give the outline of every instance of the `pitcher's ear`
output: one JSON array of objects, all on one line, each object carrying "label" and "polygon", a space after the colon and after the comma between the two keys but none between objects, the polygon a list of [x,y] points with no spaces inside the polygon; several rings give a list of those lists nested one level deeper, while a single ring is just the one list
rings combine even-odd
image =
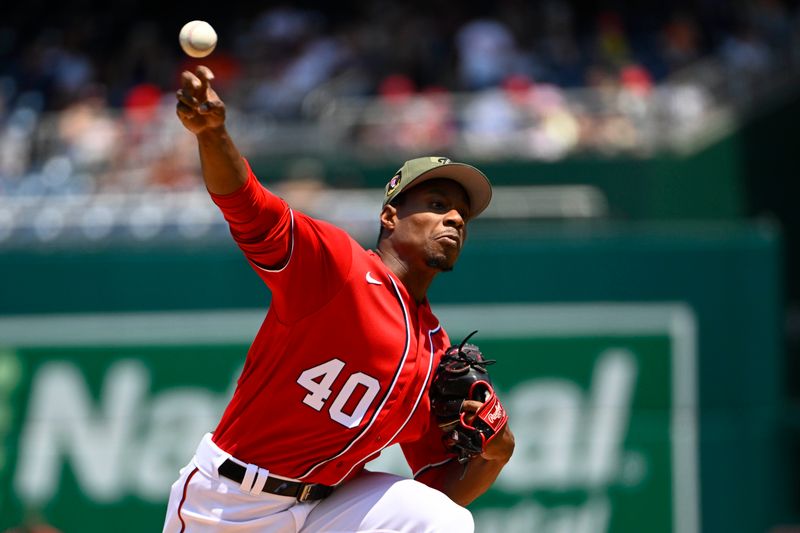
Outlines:
[{"label": "pitcher's ear", "polygon": [[383,208],[380,215],[380,219],[381,225],[384,229],[388,230],[392,230],[395,228],[397,221],[397,208],[390,204],[386,204]]}]

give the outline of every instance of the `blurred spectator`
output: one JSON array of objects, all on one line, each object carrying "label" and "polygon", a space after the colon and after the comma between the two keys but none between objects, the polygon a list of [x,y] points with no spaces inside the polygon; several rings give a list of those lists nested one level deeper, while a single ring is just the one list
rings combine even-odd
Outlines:
[{"label": "blurred spectator", "polygon": [[463,87],[469,90],[475,90],[498,86],[506,77],[514,72],[515,64],[518,59],[518,53],[513,36],[507,27],[499,21],[490,19],[478,19],[468,23],[460,29],[456,36],[456,44],[458,49],[459,65],[459,74]]},{"label": "blurred spectator", "polygon": [[310,158],[302,158],[292,162],[285,172],[284,178],[273,186],[277,193],[288,203],[298,210],[305,212],[316,212],[319,208],[316,204],[319,198],[319,193],[327,189],[324,166],[320,161]]},{"label": "blurred spectator", "polygon": [[620,79],[622,90],[638,96],[644,97],[650,94],[653,88],[653,81],[651,76],[647,70],[639,65],[631,64],[624,67],[621,71]]},{"label": "blurred spectator", "polygon": [[689,13],[679,12],[672,16],[662,31],[661,40],[663,58],[670,72],[678,70],[699,59],[701,55],[699,31],[695,20]]},{"label": "blurred spectator", "polygon": [[147,124],[156,118],[159,108],[162,92],[156,85],[149,83],[142,83],[131,88],[125,96],[123,106],[125,116],[128,121],[138,124]]},{"label": "blurred spectator", "polygon": [[[75,102],[65,109],[58,117],[57,134],[59,149],[56,153],[65,155],[77,173],[85,172],[95,176],[101,176],[106,170],[105,165],[115,158],[116,153],[124,143],[122,125],[108,111],[107,104],[100,88],[88,92],[84,98]],[[85,184],[90,192],[98,189],[94,184]]]},{"label": "blurred spectator", "polygon": [[624,64],[630,60],[630,48],[626,34],[624,30],[622,18],[618,12],[602,12],[597,18],[596,37],[596,60],[603,64],[616,66]]},{"label": "blurred spectator", "polygon": [[620,88],[617,106],[622,113],[631,123],[635,132],[633,136],[635,140],[634,144],[625,147],[628,151],[646,152],[638,146],[642,144],[651,145],[656,141],[657,131],[655,112],[653,103],[654,81],[649,71],[641,65],[635,64],[629,64],[622,68],[620,74]]},{"label": "blurred spectator", "polygon": [[273,75],[258,82],[249,102],[251,109],[259,111],[266,111],[277,116],[289,116],[296,115],[305,96],[313,89],[331,77],[347,61],[349,54],[346,48],[337,39],[326,37],[317,37],[306,42],[294,57],[278,72],[274,72]]},{"label": "blurred spectator", "polygon": [[462,132],[467,148],[478,157],[488,158],[508,156],[515,151],[514,146],[510,145],[510,140],[516,137],[515,133],[523,127],[523,117],[504,91],[500,89],[489,89],[474,96],[466,105],[463,111],[463,125]]},{"label": "blurred spectator", "polygon": [[[254,111],[264,111],[279,117],[296,116],[305,97],[310,91],[335,75],[351,56],[345,42],[323,31],[324,19],[320,12],[300,10],[288,7],[280,7],[266,11],[256,20],[250,39],[251,45],[261,49],[266,63],[261,71],[262,76],[255,83],[248,105]],[[284,50],[282,57],[276,57],[271,49]]]},{"label": "blurred spectator", "polygon": [[574,24],[574,10],[565,1],[547,1],[543,6],[542,13],[543,30],[539,47],[542,59],[545,64],[552,81],[560,86],[571,87],[583,85],[583,71],[585,62],[576,38]]},{"label": "blurred spectator", "polygon": [[166,87],[173,88],[174,76],[175,53],[171,53],[173,47],[169,47],[160,36],[159,28],[156,22],[145,20],[135,20],[130,23],[130,28],[126,33],[116,36],[124,41],[117,54],[107,54],[102,56],[106,62],[108,92],[110,102],[117,107],[123,106],[125,97],[131,88],[143,83],[154,85],[162,89]]},{"label": "blurred spectator", "polygon": [[612,107],[620,86],[619,80],[612,69],[601,64],[593,64],[587,70],[585,84],[593,93],[593,98],[606,107]]},{"label": "blurred spectator", "polygon": [[755,0],[750,3],[746,18],[752,23],[753,27],[763,38],[768,46],[774,51],[787,51],[791,43],[792,25],[792,18],[783,2],[776,0]]},{"label": "blurred spectator", "polygon": [[554,160],[561,159],[576,147],[579,138],[578,123],[561,89],[553,85],[538,85],[534,94],[533,107],[539,114],[542,126],[534,134],[531,139],[531,155],[546,160]]},{"label": "blurred spectator", "polygon": [[43,62],[44,68],[52,73],[53,81],[54,100],[57,108],[62,108],[61,102],[67,103],[75,99],[80,93],[82,89],[93,81],[94,69],[89,59],[81,50],[82,42],[76,37],[72,37],[76,40],[62,47],[55,46],[47,50]]},{"label": "blurred spectator", "polygon": [[[280,5],[260,10],[238,5],[212,19],[221,42],[210,58],[188,59],[180,52],[175,35],[185,17],[175,10],[152,20],[139,13],[134,3],[83,12],[66,5],[54,5],[42,24],[36,6],[21,4],[0,32],[0,194],[60,194],[84,192],[184,189],[197,187],[197,168],[191,144],[174,127],[174,95],[179,71],[207,63],[216,73],[215,86],[225,93],[241,145],[260,150],[371,154],[471,151],[475,156],[557,159],[577,151],[641,153],[674,136],[699,129],[716,107],[752,100],[753,93],[785,78],[771,74],[789,66],[800,70],[800,11],[797,4],[774,0],[739,0],[723,11],[718,1],[650,9],[603,10],[572,0],[543,0],[535,3],[507,0],[494,4],[465,4],[440,10],[441,4],[379,0],[367,3]],[[682,72],[691,72],[692,82],[681,79]]]},{"label": "blurred spectator", "polygon": [[401,75],[391,75],[382,82],[379,89],[379,98],[367,119],[368,126],[362,133],[361,138],[365,145],[378,152],[399,150],[405,153],[433,152],[450,146],[454,132],[451,98],[447,92],[433,87],[422,93],[417,93],[413,83],[408,77]]},{"label": "blurred spectator", "polygon": [[741,75],[750,75],[755,77],[768,71],[773,61],[772,53],[766,43],[756,31],[750,25],[743,25],[727,38],[722,47],[722,57],[729,67]]},{"label": "blurred spectator", "polygon": [[764,75],[768,73],[773,65],[773,55],[766,43],[751,25],[743,24],[725,40],[721,49],[721,56],[730,72],[729,78],[729,84],[731,92],[738,101],[745,101],[749,99],[755,86],[764,82]]},{"label": "blurred spectator", "polygon": [[402,74],[392,74],[384,79],[380,84],[378,90],[378,94],[386,103],[403,103],[409,101],[415,92],[414,82],[409,77]]},{"label": "blurred spectator", "polygon": [[189,138],[184,137],[169,151],[164,151],[156,155],[153,160],[148,166],[148,173],[143,190],[191,190],[197,188],[199,184],[197,177],[199,173],[196,162],[196,144]]},{"label": "blurred spectator", "polygon": [[185,58],[178,66],[175,70],[172,83],[176,84],[180,83],[180,74],[184,71],[194,72],[199,65],[204,65],[210,68],[214,74],[214,87],[222,92],[236,91],[242,82],[242,66],[236,57],[223,50],[204,58]]}]

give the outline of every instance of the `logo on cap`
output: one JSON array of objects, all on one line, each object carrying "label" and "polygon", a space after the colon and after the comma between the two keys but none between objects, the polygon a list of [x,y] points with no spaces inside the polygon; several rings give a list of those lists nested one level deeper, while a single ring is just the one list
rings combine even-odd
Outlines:
[{"label": "logo on cap", "polygon": [[447,158],[441,157],[443,158],[438,158],[438,162],[441,164],[447,164],[451,162],[449,158]]},{"label": "logo on cap", "polygon": [[391,195],[394,190],[398,187],[401,181],[401,172],[399,172],[393,177],[392,177],[387,186],[386,196]]}]

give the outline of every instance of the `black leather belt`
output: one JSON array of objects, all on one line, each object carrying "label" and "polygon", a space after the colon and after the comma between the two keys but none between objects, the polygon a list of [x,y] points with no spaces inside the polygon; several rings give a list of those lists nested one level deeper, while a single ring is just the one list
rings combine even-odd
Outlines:
[{"label": "black leather belt", "polygon": [[[269,476],[262,490],[268,493],[296,498],[300,502],[319,500],[325,498],[333,492],[334,488],[326,485],[298,482],[281,479]],[[241,484],[244,478],[247,468],[229,459],[218,468],[218,473],[225,477]]]}]

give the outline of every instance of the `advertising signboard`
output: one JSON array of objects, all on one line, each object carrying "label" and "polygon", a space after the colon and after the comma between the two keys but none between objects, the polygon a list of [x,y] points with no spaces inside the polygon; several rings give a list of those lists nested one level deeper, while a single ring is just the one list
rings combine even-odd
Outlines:
[{"label": "advertising signboard", "polygon": [[[509,412],[516,439],[516,453],[491,490],[472,505],[478,532],[610,533],[625,532],[699,533],[697,451],[696,323],[690,307],[680,303],[587,303],[583,304],[507,304],[442,306],[434,309],[454,341],[476,328],[480,331],[473,339],[488,357],[499,360],[491,369],[494,381]],[[10,317],[0,319],[0,531],[25,523],[45,522],[65,532],[107,531],[109,522],[120,532],[154,531],[161,527],[168,490],[203,434],[212,429],[233,390],[250,341],[263,318],[263,311],[230,311]],[[409,472],[394,446],[368,468]]]}]

